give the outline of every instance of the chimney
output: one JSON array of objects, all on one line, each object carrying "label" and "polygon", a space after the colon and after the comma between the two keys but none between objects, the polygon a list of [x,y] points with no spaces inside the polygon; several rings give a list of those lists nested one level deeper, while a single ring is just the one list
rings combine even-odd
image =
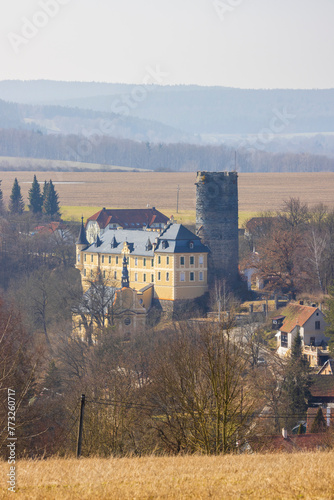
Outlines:
[{"label": "chimney", "polygon": [[283,428],[282,429],[282,435],[284,439],[287,439],[288,435],[287,429]]}]

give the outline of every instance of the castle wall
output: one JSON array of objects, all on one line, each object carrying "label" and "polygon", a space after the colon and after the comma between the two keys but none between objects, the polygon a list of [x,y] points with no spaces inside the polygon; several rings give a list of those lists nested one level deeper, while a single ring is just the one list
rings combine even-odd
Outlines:
[{"label": "castle wall", "polygon": [[211,285],[216,279],[221,280],[226,279],[232,288],[236,282],[238,274],[238,197],[237,172],[209,172],[201,171],[197,173],[196,186],[196,225],[198,233],[202,240],[202,242],[210,248],[210,253],[208,257],[208,280]]}]

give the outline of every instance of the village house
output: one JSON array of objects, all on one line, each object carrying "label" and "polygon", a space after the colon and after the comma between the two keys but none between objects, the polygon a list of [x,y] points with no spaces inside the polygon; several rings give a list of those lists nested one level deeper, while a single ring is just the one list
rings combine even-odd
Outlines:
[{"label": "village house", "polygon": [[317,307],[306,306],[301,304],[293,304],[288,305],[281,314],[284,318],[279,330],[276,335],[277,339],[277,351],[280,356],[286,356],[290,351],[295,337],[299,331],[302,341],[303,353],[311,366],[321,366],[330,358],[328,347],[329,338],[325,334],[325,330],[327,326],[322,311]]}]

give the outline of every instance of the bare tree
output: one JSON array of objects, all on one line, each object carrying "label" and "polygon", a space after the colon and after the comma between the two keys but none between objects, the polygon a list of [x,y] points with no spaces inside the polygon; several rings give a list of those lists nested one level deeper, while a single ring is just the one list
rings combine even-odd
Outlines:
[{"label": "bare tree", "polygon": [[178,325],[170,341],[163,346],[157,357],[152,377],[153,383],[151,397],[152,403],[159,408],[157,415],[162,415],[153,419],[153,426],[167,449],[174,452],[186,451],[191,452],[199,451],[207,453],[225,453],[236,449],[237,441],[241,441],[249,430],[250,416],[252,405],[249,380],[247,376],[248,356],[239,343],[233,341],[230,324],[222,323],[221,325],[201,327]]}]

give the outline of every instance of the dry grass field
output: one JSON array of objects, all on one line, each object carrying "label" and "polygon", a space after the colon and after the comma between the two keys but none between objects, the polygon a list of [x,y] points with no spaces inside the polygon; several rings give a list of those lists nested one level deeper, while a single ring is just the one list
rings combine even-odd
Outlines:
[{"label": "dry grass field", "polygon": [[[143,208],[149,205],[154,206],[167,214],[176,216],[177,187],[179,186],[179,210],[187,217],[193,220],[195,208],[195,185],[196,173],[125,172],[36,172],[39,181],[52,179],[60,196],[60,203],[70,212],[69,207]],[[245,213],[251,217],[258,212],[279,209],[286,198],[293,197],[298,197],[303,201],[308,202],[311,206],[321,202],[334,209],[334,173],[251,173],[249,174],[239,174],[239,206],[240,214]],[[25,201],[33,178],[34,172],[1,172],[2,186],[5,202],[9,198],[14,178],[17,176]]]},{"label": "dry grass field", "polygon": [[[58,499],[67,500],[71,499],[128,500],[139,499],[217,499],[221,500],[234,499],[302,499],[307,500],[334,499],[334,452],[317,452],[311,453],[224,456],[218,457],[152,457],[113,459],[55,459],[36,461],[18,461],[16,465],[17,475],[16,498],[40,500]],[[0,493],[1,499],[9,499],[13,493],[7,491],[6,485],[8,469],[7,462],[0,462],[1,480]]]}]

